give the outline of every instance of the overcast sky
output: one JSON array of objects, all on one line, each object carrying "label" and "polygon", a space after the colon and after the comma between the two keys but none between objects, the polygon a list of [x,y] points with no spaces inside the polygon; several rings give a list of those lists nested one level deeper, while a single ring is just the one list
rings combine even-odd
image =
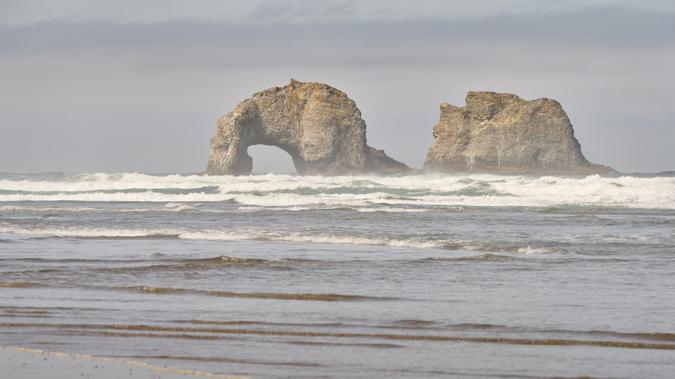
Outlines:
[{"label": "overcast sky", "polygon": [[[409,164],[420,168],[432,139],[431,131],[439,116],[439,103],[448,102],[461,106],[468,90],[511,92],[527,99],[550,97],[561,101],[575,127],[575,132],[588,158],[626,172],[675,170],[675,1],[596,0],[428,1],[270,0],[224,1],[74,0],[50,1],[0,0],[0,172],[89,171],[193,172],[204,170],[216,119],[256,91],[285,84],[291,79],[325,82],[344,91],[356,101],[368,126],[368,143]],[[289,171],[291,162],[279,149],[250,149],[256,171]]]}]

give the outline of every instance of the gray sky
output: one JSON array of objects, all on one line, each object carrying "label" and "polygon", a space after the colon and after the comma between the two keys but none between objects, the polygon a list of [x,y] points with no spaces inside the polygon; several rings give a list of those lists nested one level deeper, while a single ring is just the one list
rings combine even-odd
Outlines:
[{"label": "gray sky", "polygon": [[[0,172],[85,171],[194,172],[205,169],[209,141],[218,117],[255,92],[293,79],[325,82],[342,90],[356,101],[367,123],[369,145],[386,150],[392,156],[418,168],[423,162],[442,101],[461,105],[467,90],[490,90],[515,93],[527,99],[550,97],[559,100],[568,112],[587,158],[626,172],[675,170],[675,3],[670,1],[534,0],[490,1],[344,1],[275,0],[239,1],[108,1],[76,0],[50,1],[0,0]],[[276,148],[250,148],[256,170],[290,171],[290,159]]]}]

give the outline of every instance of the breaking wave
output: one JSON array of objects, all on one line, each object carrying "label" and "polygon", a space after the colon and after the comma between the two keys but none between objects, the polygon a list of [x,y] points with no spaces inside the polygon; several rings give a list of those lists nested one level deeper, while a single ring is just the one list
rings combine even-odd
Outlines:
[{"label": "breaking wave", "polygon": [[[455,239],[440,238],[436,235],[417,234],[393,236],[336,234],[316,233],[315,234],[285,231],[255,230],[199,230],[159,229],[128,229],[72,227],[68,228],[38,228],[0,227],[0,233],[29,236],[31,238],[64,238],[87,239],[169,239],[215,241],[253,241],[324,244],[329,245],[335,244],[344,245],[377,246],[395,248],[419,249],[462,250],[474,252],[504,252],[531,255],[545,254],[559,252],[558,249],[548,246],[521,246],[502,243],[498,244],[494,243]],[[226,263],[222,257],[217,257],[219,263]],[[201,261],[194,261],[195,265]]]},{"label": "breaking wave", "polygon": [[327,244],[338,244],[384,246],[407,248],[440,248],[457,247],[457,243],[449,240],[435,240],[427,239],[423,236],[411,236],[402,238],[320,234],[306,234],[295,232],[264,231],[260,230],[240,231],[211,230],[201,231],[149,229],[80,228],[34,228],[30,229],[18,227],[0,227],[0,233],[16,234],[40,237],[99,239],[132,239],[136,238],[151,239],[174,239],[197,240],[228,241],[254,240],[259,241],[288,242]]},{"label": "breaking wave", "polygon": [[230,202],[244,206],[271,209],[300,210],[321,207],[346,207],[361,211],[378,211],[377,207],[383,207],[383,212],[405,212],[441,207],[464,206],[548,207],[569,206],[581,207],[589,206],[630,208],[675,209],[675,177],[645,177],[627,176],[610,178],[594,175],[582,178],[479,175],[416,175],[396,177],[334,177],[278,175],[225,176],[175,175],[149,175],[133,173],[106,174],[105,173],[65,175],[0,175],[0,202],[47,201],[104,202],[151,202],[172,204],[166,208],[181,211],[193,209],[189,202],[207,203]]},{"label": "breaking wave", "polygon": [[[113,266],[99,267],[94,270],[101,272],[102,271],[112,273],[138,273],[161,272],[202,271],[209,270],[219,270],[230,267],[245,268],[289,269],[304,264],[318,263],[313,260],[293,258],[268,259],[256,258],[246,258],[223,256],[216,257],[195,259],[164,259],[157,261],[140,261],[133,265]],[[101,263],[110,263],[108,260]]]}]

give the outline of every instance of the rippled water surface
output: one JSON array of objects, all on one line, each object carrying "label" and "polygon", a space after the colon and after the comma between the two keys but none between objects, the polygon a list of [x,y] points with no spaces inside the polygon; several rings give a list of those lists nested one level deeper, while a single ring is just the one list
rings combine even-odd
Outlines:
[{"label": "rippled water surface", "polygon": [[172,367],[260,377],[579,377],[670,377],[675,367],[675,177],[576,178],[499,176],[311,177],[264,175],[237,177],[127,174],[0,174],[0,345],[129,358]]}]

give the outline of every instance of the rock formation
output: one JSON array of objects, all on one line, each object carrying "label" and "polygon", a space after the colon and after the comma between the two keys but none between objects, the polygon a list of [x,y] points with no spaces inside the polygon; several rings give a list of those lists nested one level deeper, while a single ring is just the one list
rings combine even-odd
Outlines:
[{"label": "rock formation", "polygon": [[325,84],[317,83],[307,83],[291,80],[289,85],[267,89],[239,103],[235,109],[219,119],[217,130],[211,141],[207,174],[225,175],[230,174],[238,175],[252,173],[252,158],[246,153],[249,146],[259,144],[278,146],[292,157],[297,173],[307,175],[345,175],[369,173],[388,174],[408,171],[407,166],[390,158],[382,151],[369,147],[366,143],[366,125],[356,104],[344,93]]},{"label": "rock formation", "polygon": [[424,166],[426,171],[453,172],[473,172],[515,174],[590,174],[594,173],[607,174],[616,173],[612,168],[591,163],[582,154],[580,145],[574,135],[573,128],[565,112],[557,101],[547,98],[530,101],[526,101],[515,95],[489,92],[469,92],[466,98],[466,107],[458,107],[442,103],[440,119],[433,130],[434,141],[428,152]]}]

